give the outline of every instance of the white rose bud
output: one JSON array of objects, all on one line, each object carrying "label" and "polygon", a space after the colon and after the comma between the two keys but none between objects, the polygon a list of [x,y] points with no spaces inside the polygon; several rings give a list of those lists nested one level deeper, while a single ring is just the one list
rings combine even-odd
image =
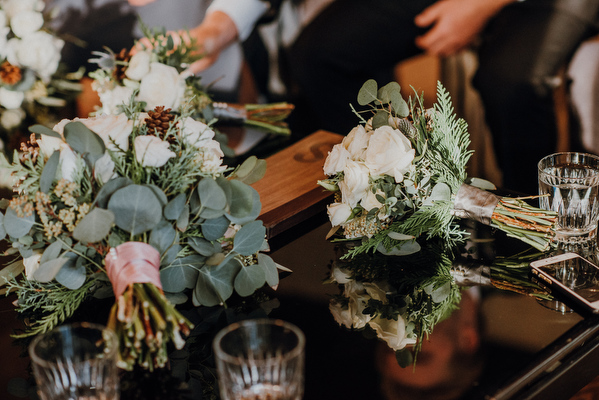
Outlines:
[{"label": "white rose bud", "polygon": [[25,97],[24,92],[10,90],[0,86],[0,106],[10,110],[11,109],[16,109],[20,108],[22,104]]},{"label": "white rose bud", "polygon": [[136,161],[145,167],[162,167],[171,158],[176,157],[175,153],[168,149],[169,143],[162,140],[154,136],[137,136],[134,141],[134,148],[136,155]]},{"label": "white rose bud", "polygon": [[343,171],[347,163],[347,161],[350,157],[350,154],[347,150],[342,143],[341,143],[334,146],[328,154],[328,156],[325,161],[323,169],[325,174],[329,176],[335,175],[339,172]]},{"label": "white rose bud", "polygon": [[126,69],[125,74],[129,79],[139,81],[145,76],[149,73],[150,69],[151,53],[146,51],[139,51],[132,56],[129,62],[128,68]]},{"label": "white rose bud", "polygon": [[377,194],[383,196],[385,194],[379,188],[376,193],[372,193],[371,189],[368,192],[361,200],[360,203],[363,208],[367,211],[369,211],[374,208],[376,208],[380,209],[383,205],[376,197]]},{"label": "white rose bud", "polygon": [[55,151],[60,150],[62,146],[66,145],[63,139],[51,136],[45,135],[41,135],[40,139],[37,139],[36,142],[39,145],[41,153],[44,155],[44,159],[48,159]]},{"label": "white rose bud", "polygon": [[34,280],[33,276],[39,267],[42,254],[42,250],[34,250],[32,255],[26,258],[23,258],[23,262],[25,269],[25,275],[28,280]]},{"label": "white rose bud", "polygon": [[342,142],[344,146],[348,151],[352,160],[362,160],[364,157],[366,149],[367,149],[369,140],[373,132],[367,132],[363,126],[359,125],[352,129],[348,135],[344,138]]},{"label": "white rose bud", "polygon": [[396,351],[403,349],[406,345],[415,343],[416,339],[411,339],[406,336],[406,329],[404,320],[399,315],[397,321],[395,320],[384,318],[378,316],[369,321],[370,326],[376,331],[378,337],[386,342],[390,348]]},{"label": "white rose bud", "polygon": [[14,34],[19,37],[23,38],[28,35],[39,30],[43,25],[44,21],[43,16],[40,12],[32,11],[23,11],[12,17],[10,23],[11,28]]},{"label": "white rose bud", "polygon": [[158,62],[154,62],[150,64],[150,72],[144,76],[140,83],[138,98],[139,101],[145,101],[147,104],[146,110],[151,110],[158,106],[162,106],[173,109],[178,108],[185,91],[185,79],[179,74],[175,68]]},{"label": "white rose bud", "polygon": [[343,181],[340,181],[338,185],[341,191],[343,203],[347,204],[353,209],[362,198],[366,196],[369,190],[369,170],[364,163],[351,160],[348,160],[346,165],[343,171],[344,175]]},{"label": "white rose bud", "polygon": [[332,225],[333,226],[338,226],[343,225],[347,221],[351,214],[352,210],[347,204],[341,203],[332,203],[327,206],[327,212]]},{"label": "white rose bud", "polygon": [[365,163],[373,175],[389,175],[394,177],[396,182],[401,182],[403,179],[403,173],[407,172],[415,156],[415,151],[412,147],[411,142],[400,131],[389,126],[383,126],[375,130],[370,139],[368,147],[365,154]]}]

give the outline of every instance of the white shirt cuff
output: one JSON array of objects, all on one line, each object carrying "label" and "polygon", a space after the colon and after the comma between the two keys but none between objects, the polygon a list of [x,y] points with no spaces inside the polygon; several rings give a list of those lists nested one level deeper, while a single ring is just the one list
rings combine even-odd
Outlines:
[{"label": "white shirt cuff", "polygon": [[258,0],[214,0],[212,4],[208,7],[207,12],[220,11],[225,13],[232,19],[236,26],[238,31],[239,38],[242,42],[247,39],[252,31],[256,23],[259,19],[269,8],[268,3]]}]

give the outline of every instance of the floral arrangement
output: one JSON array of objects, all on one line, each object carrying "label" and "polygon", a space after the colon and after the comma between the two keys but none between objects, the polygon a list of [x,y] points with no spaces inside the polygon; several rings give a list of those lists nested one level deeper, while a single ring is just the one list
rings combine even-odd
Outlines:
[{"label": "floral arrangement", "polygon": [[457,243],[463,240],[467,234],[455,223],[458,218],[473,219],[497,228],[541,250],[547,250],[551,245],[557,214],[528,205],[523,198],[500,197],[482,189],[494,189],[492,183],[479,179],[468,179],[466,165],[472,153],[468,148],[470,141],[465,121],[455,116],[448,93],[439,82],[437,100],[433,109],[424,109],[422,96],[410,100],[409,104],[402,98],[399,85],[393,82],[379,89],[375,80],[365,82],[358,95],[358,104],[369,105],[374,116],[367,121],[362,116],[362,122],[331,150],[324,164],[324,171],[328,178],[318,183],[325,188],[335,192],[335,202],[327,206],[334,233],[341,229],[343,238],[349,240],[362,239],[362,243],[347,254],[348,258],[358,253],[378,250],[389,255],[404,255],[419,251],[420,245],[417,239],[437,237]]},{"label": "floral arrangement", "polygon": [[101,68],[89,74],[94,80],[92,87],[99,95],[102,106],[97,112],[113,115],[122,112],[123,106],[128,103],[132,97],[143,105],[143,110],[152,110],[157,106],[175,110],[182,104],[188,104],[193,112],[192,117],[209,123],[214,118],[221,122],[226,121],[239,123],[258,128],[270,133],[289,135],[290,131],[285,120],[293,109],[292,105],[284,103],[236,106],[225,103],[214,103],[202,84],[200,76],[191,74],[188,70],[189,65],[202,57],[194,49],[194,40],[187,38],[183,40],[181,34],[168,32],[161,29],[151,30],[143,26],[144,38],[137,42],[135,52],[124,49],[117,54],[108,49],[106,53],[95,52],[96,58],[89,61],[96,63]]},{"label": "floral arrangement", "polygon": [[261,206],[258,193],[249,185],[265,173],[265,162],[252,156],[234,170],[222,165],[222,153],[210,127],[191,118],[189,110],[183,109],[164,127],[160,126],[161,111],[146,113],[139,111],[139,104],[133,102],[120,114],[62,121],[52,129],[37,125],[30,128],[33,133],[26,152],[9,166],[15,180],[15,196],[2,204],[5,213],[0,213],[0,238],[6,237],[11,245],[9,252],[22,258],[0,270],[1,284],[18,295],[17,310],[28,317],[29,325],[24,335],[40,334],[67,320],[84,302],[115,296],[115,302],[107,322],[117,333],[121,341],[119,366],[129,369],[137,365],[150,369],[164,366],[169,344],[181,349],[192,325],[174,306],[189,302],[196,306],[222,305],[233,295],[245,297],[266,285],[274,287],[278,284],[277,264],[262,251],[268,250],[264,225],[257,219]]},{"label": "floral arrangement", "polygon": [[34,123],[51,126],[60,120],[57,110],[67,105],[67,100],[73,98],[80,90],[77,82],[82,73],[62,74],[59,68],[64,41],[49,31],[47,24],[53,16],[44,12],[45,4],[43,0],[1,0],[0,5],[0,88],[0,128],[3,142],[9,147],[19,149],[19,139],[26,139],[27,135],[18,135],[27,132],[26,127]]}]

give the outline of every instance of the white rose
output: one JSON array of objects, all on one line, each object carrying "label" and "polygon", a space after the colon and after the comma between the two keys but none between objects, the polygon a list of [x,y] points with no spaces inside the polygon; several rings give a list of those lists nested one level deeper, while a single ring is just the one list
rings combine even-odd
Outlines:
[{"label": "white rose", "polygon": [[103,184],[107,182],[116,175],[114,171],[115,164],[111,157],[109,153],[106,153],[95,162],[93,173],[95,179],[103,183]]},{"label": "white rose", "polygon": [[374,208],[376,208],[380,209],[383,205],[376,197],[377,194],[382,196],[385,194],[379,189],[378,188],[376,193],[372,193],[372,192],[373,191],[369,190],[366,196],[362,198],[360,203],[363,208],[367,211],[369,211]]},{"label": "white rose", "polygon": [[40,250],[34,250],[32,255],[26,258],[23,258],[23,262],[25,269],[25,275],[28,280],[34,280],[33,276],[39,267],[41,258],[43,252]]},{"label": "white rose", "polygon": [[343,306],[335,301],[331,301],[329,304],[329,309],[335,321],[340,325],[344,326],[348,329],[352,328],[353,319],[349,308]]},{"label": "white rose", "polygon": [[352,208],[348,205],[344,203],[332,203],[327,206],[327,212],[332,225],[333,226],[338,226],[343,225],[347,221],[350,216],[352,212]]},{"label": "white rose", "polygon": [[44,31],[38,31],[28,35],[22,39],[16,48],[15,55],[18,61],[17,65],[29,68],[36,72],[41,79],[45,81],[49,80],[51,76],[55,73],[60,61],[62,46],[63,48],[65,42]]},{"label": "white rose", "polygon": [[169,143],[162,140],[154,136],[137,136],[134,141],[134,148],[136,155],[136,159],[143,167],[162,167],[171,158],[176,157],[175,153],[168,149]]},{"label": "white rose", "polygon": [[16,109],[20,108],[22,104],[25,97],[24,92],[18,91],[9,90],[4,87],[0,87],[0,106],[1,106],[7,109]]},{"label": "white rose", "polygon": [[139,89],[138,100],[147,102],[147,110],[153,109],[158,106],[175,109],[179,106],[185,91],[185,79],[179,74],[175,68],[158,62],[154,62],[150,64],[150,72],[141,80]]},{"label": "white rose", "polygon": [[3,111],[0,119],[0,123],[4,129],[9,130],[13,128],[18,127],[22,122],[26,115],[24,110],[20,108],[15,109],[8,109]]},{"label": "white rose", "polygon": [[79,166],[79,161],[78,157],[68,145],[65,142],[60,149],[60,166],[62,178],[71,182],[75,181],[75,177]]},{"label": "white rose", "polygon": [[323,168],[325,175],[331,176],[336,174],[344,169],[346,165],[347,161],[350,157],[350,154],[347,150],[342,143],[341,143],[334,146],[328,154],[328,156],[324,164]]},{"label": "white rose", "polygon": [[5,58],[7,58],[9,51],[8,40],[9,42],[8,36],[10,32],[10,28],[8,27],[4,27],[0,28],[0,57]]},{"label": "white rose", "polygon": [[364,282],[363,285],[366,292],[370,297],[376,300],[380,301],[384,304],[388,304],[387,294],[391,292],[390,287],[387,282]]},{"label": "white rose", "polygon": [[365,150],[367,149],[369,140],[373,132],[367,132],[363,126],[359,125],[352,129],[348,135],[344,138],[342,142],[344,146],[348,151],[352,160],[361,160],[364,158]]},{"label": "white rose", "polygon": [[202,122],[189,117],[186,117],[181,123],[181,127],[179,131],[179,135],[186,144],[199,148],[205,147],[207,143],[211,142],[215,135],[215,133],[209,126]]},{"label": "white rose", "polygon": [[0,27],[7,27],[8,20],[6,14],[6,13],[4,10],[0,9]]},{"label": "white rose", "polygon": [[370,320],[369,324],[376,332],[378,337],[386,342],[390,348],[396,351],[403,349],[407,344],[414,344],[417,340],[406,337],[406,329],[404,320],[399,315],[397,321],[378,316]]},{"label": "white rose", "polygon": [[403,173],[407,172],[415,156],[415,150],[412,148],[411,143],[400,131],[389,126],[383,126],[375,130],[370,139],[368,147],[365,154],[365,163],[373,175],[390,175],[394,177],[397,183],[403,181]]},{"label": "white rose", "polygon": [[336,282],[340,284],[345,284],[351,281],[351,278],[348,272],[344,269],[337,267],[333,267],[331,271],[331,278]]},{"label": "white rose", "polygon": [[13,16],[10,21],[10,25],[13,32],[17,36],[23,38],[27,35],[37,31],[43,26],[44,21],[43,16],[40,12],[32,11],[23,11]]},{"label": "white rose", "polygon": [[149,73],[150,69],[151,53],[144,51],[139,51],[132,56],[129,62],[129,64],[125,72],[125,74],[129,79],[139,81],[145,76]]},{"label": "white rose", "polygon": [[44,0],[4,0],[2,3],[2,7],[6,14],[9,19],[13,17],[22,12],[29,11],[35,11],[42,12],[45,6]]},{"label": "white rose", "polygon": [[39,146],[42,153],[47,160],[55,151],[60,150],[62,146],[66,145],[63,139],[50,136],[46,135],[41,135],[40,139],[37,139],[36,142]]},{"label": "white rose", "polygon": [[88,128],[100,136],[104,141],[106,148],[114,152],[121,150],[125,152],[129,149],[129,136],[131,135],[133,128],[133,121],[129,120],[124,113],[118,115],[101,115],[96,117],[80,119],[76,118],[72,121],[78,121],[82,123]]},{"label": "white rose", "polygon": [[342,196],[342,202],[348,204],[353,209],[361,199],[367,195],[369,190],[369,170],[364,163],[351,160],[348,160],[343,172],[344,176],[343,180],[338,183]]},{"label": "white rose", "polygon": [[351,281],[344,285],[344,294],[349,300],[348,307],[352,320],[352,326],[357,329],[364,328],[371,319],[371,315],[363,313],[370,298],[364,289],[363,285],[359,282]]},{"label": "white rose", "polygon": [[129,104],[131,98],[134,92],[134,88],[123,86],[116,86],[109,90],[98,90],[97,92],[101,102],[102,106],[102,113],[109,115],[116,115],[122,112],[118,107],[124,104]]}]

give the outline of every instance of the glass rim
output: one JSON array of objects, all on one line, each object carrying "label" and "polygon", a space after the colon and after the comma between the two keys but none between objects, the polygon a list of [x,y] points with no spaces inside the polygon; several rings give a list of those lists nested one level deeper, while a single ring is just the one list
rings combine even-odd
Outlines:
[{"label": "glass rim", "polygon": [[50,335],[75,328],[91,329],[101,331],[103,335],[108,335],[107,341],[111,344],[109,352],[103,353],[110,357],[117,353],[119,346],[118,338],[113,330],[103,325],[89,322],[79,322],[77,323],[73,323],[60,325],[42,334],[37,335],[28,346],[28,352],[31,359],[32,363],[44,367],[46,367],[54,364],[54,362],[43,358],[36,353],[35,349],[39,343]]},{"label": "glass rim", "polygon": [[[539,173],[547,176],[555,176],[555,174],[548,173],[543,170],[549,165],[541,166],[542,163],[552,157],[566,156],[570,158],[574,155],[592,159],[597,163],[597,170],[591,175],[599,175],[599,156],[591,153],[570,151],[568,152],[558,152],[547,155],[542,158],[537,164],[537,168]],[[559,177],[562,179],[571,180],[569,179],[578,180],[585,179],[587,178]]]},{"label": "glass rim", "polygon": [[293,359],[299,356],[303,353],[305,345],[305,335],[299,327],[292,323],[280,319],[262,318],[258,318],[256,319],[248,319],[241,321],[235,322],[221,329],[216,335],[213,341],[213,348],[215,355],[219,357],[227,363],[235,364],[239,364],[239,357],[231,355],[223,350],[221,344],[223,337],[237,329],[253,325],[265,325],[279,326],[289,330],[297,337],[298,341],[295,347],[280,357],[286,360]]}]

